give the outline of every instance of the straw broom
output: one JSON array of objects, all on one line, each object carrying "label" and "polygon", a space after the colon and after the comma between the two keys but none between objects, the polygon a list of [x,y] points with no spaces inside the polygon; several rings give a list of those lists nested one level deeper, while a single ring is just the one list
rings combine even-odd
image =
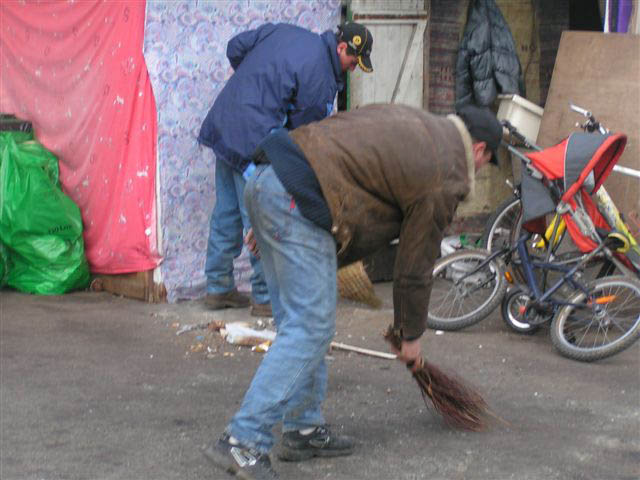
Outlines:
[{"label": "straw broom", "polygon": [[379,308],[383,303],[376,294],[372,283],[367,274],[362,261],[358,261],[337,270],[337,280],[338,292],[341,297],[360,302],[375,308]]},{"label": "straw broom", "polygon": [[[488,407],[481,395],[459,380],[445,373],[441,369],[421,358],[421,366],[417,371],[412,373],[419,387],[426,405],[431,407],[442,416],[445,422],[456,428],[474,431],[482,430],[486,425],[488,416],[495,416],[489,412]],[[390,326],[383,337],[397,350],[401,350],[402,338],[399,331]]]},{"label": "straw broom", "polygon": [[[490,412],[486,403],[481,395],[459,380],[445,373],[441,369],[422,358],[420,367],[413,375],[419,387],[426,405],[432,408],[442,416],[447,423],[456,428],[475,431],[482,430],[486,425],[488,416],[504,421]],[[375,308],[379,308],[382,302],[376,295],[371,282],[361,261],[339,269],[337,277],[338,283],[338,291],[342,297],[368,304]],[[399,331],[390,326],[384,336],[397,350],[401,349],[402,337]]]}]

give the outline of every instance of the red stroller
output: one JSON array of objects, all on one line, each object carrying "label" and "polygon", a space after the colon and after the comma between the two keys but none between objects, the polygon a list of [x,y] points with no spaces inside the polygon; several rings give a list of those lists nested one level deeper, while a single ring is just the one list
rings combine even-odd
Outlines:
[{"label": "red stroller", "polygon": [[[524,284],[513,289],[504,297],[502,312],[504,320],[515,329],[527,333],[527,328],[552,320],[551,336],[555,346],[567,357],[588,361],[607,357],[630,346],[640,335],[640,270],[635,241],[628,231],[617,231],[618,225],[606,219],[591,196],[596,194],[622,154],[628,138],[623,134],[595,134],[581,132],[573,133],[557,145],[525,155],[510,147],[511,151],[524,161],[521,186],[522,226],[526,233],[519,238],[513,248],[517,251]],[[562,256],[555,256],[558,240],[564,227],[568,231],[571,239],[582,255],[573,255],[574,265],[557,260]],[[598,257],[610,268],[594,282],[585,285],[581,279],[581,269]],[[546,253],[544,262],[538,262],[530,256],[526,243],[533,232],[542,235]],[[552,271],[561,272],[562,278],[547,289],[547,274]],[[545,216],[550,213],[556,213],[550,227],[546,227]],[[615,268],[624,275],[610,276]],[[518,132],[507,124],[512,134]]]},{"label": "red stroller", "polygon": [[[545,324],[551,323],[551,336],[554,346],[565,356],[582,361],[593,361],[611,356],[629,347],[640,337],[640,287],[636,267],[627,256],[628,247],[635,239],[620,232],[618,223],[609,221],[612,216],[599,210],[590,195],[598,195],[604,181],[619,159],[626,144],[626,136],[601,131],[602,135],[575,133],[557,145],[543,150],[527,141],[514,127],[504,122],[511,135],[536,152],[526,155],[507,144],[509,150],[523,160],[524,166],[518,201],[523,205],[519,210],[524,219],[511,230],[511,242],[496,249],[462,249],[440,258],[434,267],[427,323],[430,328],[452,331],[470,326],[484,319],[501,303],[502,318],[510,328],[520,333],[532,333]],[[579,249],[565,252],[560,233],[563,229]],[[533,232],[542,234],[542,248],[528,248]],[[594,280],[589,280],[587,271],[593,265],[604,271]],[[545,216],[550,213],[556,214],[548,229]],[[624,275],[611,275],[610,267],[617,268]],[[587,126],[598,125],[590,114]],[[520,281],[514,281],[517,272]],[[507,291],[507,282],[513,284]]]},{"label": "red stroller", "polygon": [[[603,204],[603,192],[602,185],[623,153],[628,138],[621,133],[598,135],[580,132],[571,135],[556,145],[549,148],[524,155],[510,146],[510,150],[524,161],[521,188],[522,214],[521,222],[524,230],[544,236],[540,246],[547,248],[550,241],[553,247],[566,228],[577,248],[584,253],[593,252],[605,239],[618,244],[612,260],[620,271],[640,277],[640,257],[637,243],[617,214],[611,216],[607,203],[611,203],[610,199]],[[544,216],[554,211],[557,216],[548,228]],[[508,126],[513,134],[515,128]]]}]

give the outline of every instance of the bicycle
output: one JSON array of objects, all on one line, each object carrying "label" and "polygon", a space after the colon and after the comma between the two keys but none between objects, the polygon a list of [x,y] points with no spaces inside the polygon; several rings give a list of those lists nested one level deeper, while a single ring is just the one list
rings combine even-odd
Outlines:
[{"label": "bicycle", "polygon": [[[461,250],[439,260],[434,268],[430,307],[427,321],[428,327],[443,330],[456,330],[476,324],[487,316],[502,302],[502,311],[510,312],[502,317],[510,328],[521,333],[532,333],[544,324],[551,322],[551,337],[554,345],[564,356],[582,361],[593,361],[611,356],[627,348],[640,337],[640,281],[627,276],[608,276],[586,283],[581,280],[580,270],[603,250],[616,262],[609,249],[617,247],[620,240],[615,237],[604,242],[592,252],[579,259],[574,257],[563,261],[549,262],[532,260],[524,243],[529,239],[525,234],[514,247],[494,253],[478,249]],[[527,277],[527,285],[515,287],[505,296],[510,274],[500,256],[512,255],[514,248],[519,250],[521,262]],[[548,288],[541,288],[535,278],[534,270],[561,272],[562,277]],[[564,290],[564,296],[555,295]]]},{"label": "bicycle", "polygon": [[[455,330],[474,324],[486,317],[504,298],[508,282],[515,282],[511,271],[505,265],[516,266],[524,284],[510,291],[503,304],[503,320],[513,329],[522,333],[532,332],[544,323],[552,322],[552,342],[563,355],[582,361],[592,361],[615,354],[631,345],[640,335],[640,283],[627,267],[635,267],[621,253],[628,252],[630,245],[629,237],[618,232],[605,232],[595,227],[605,225],[601,215],[595,212],[588,194],[596,192],[621,154],[626,142],[625,135],[617,134],[596,139],[584,133],[569,138],[535,157],[522,157],[534,183],[527,179],[522,188],[523,194],[548,192],[551,206],[558,216],[544,236],[545,256],[543,261],[531,255],[527,247],[532,233],[525,233],[513,244],[492,252],[485,250],[462,250],[439,260],[434,269],[428,324],[432,329]],[[609,276],[585,283],[582,277],[586,268],[592,264],[601,265],[611,264],[627,276]],[[557,254],[561,229],[567,229],[577,246],[581,249],[581,253]],[[549,212],[549,204],[534,205],[524,202],[522,213],[536,218]],[[564,175],[564,163],[559,171],[554,163],[558,154],[573,168],[580,166],[580,175]],[[569,156],[569,149],[582,145],[577,149],[580,153],[585,144],[591,144],[591,153],[585,157]],[[555,271],[562,277],[553,284],[549,275]],[[563,176],[564,192],[556,180]],[[585,330],[576,335],[576,326]],[[601,270],[602,275],[610,274],[610,270]],[[617,293],[602,294],[615,289]]]}]

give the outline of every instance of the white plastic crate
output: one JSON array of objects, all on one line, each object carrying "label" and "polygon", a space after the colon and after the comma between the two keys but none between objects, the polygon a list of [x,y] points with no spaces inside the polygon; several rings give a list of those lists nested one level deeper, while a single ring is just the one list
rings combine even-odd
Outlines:
[{"label": "white plastic crate", "polygon": [[544,109],[520,96],[512,93],[507,95],[498,95],[499,105],[497,116],[499,120],[507,120],[514,126],[530,141],[534,143],[536,142]]}]

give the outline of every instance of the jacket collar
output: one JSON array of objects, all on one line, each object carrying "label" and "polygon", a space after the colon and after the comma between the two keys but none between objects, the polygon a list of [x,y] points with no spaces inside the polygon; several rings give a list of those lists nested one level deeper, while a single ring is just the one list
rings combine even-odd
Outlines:
[{"label": "jacket collar", "polygon": [[456,115],[451,114],[446,117],[452,121],[459,131],[465,150],[466,157],[470,191],[467,197],[471,197],[475,191],[475,164],[474,160],[472,139],[462,119]]},{"label": "jacket collar", "polygon": [[335,32],[328,30],[321,34],[321,37],[328,50],[329,55],[337,85],[338,91],[342,91],[344,87],[343,76],[339,57],[337,53],[337,44]]}]

